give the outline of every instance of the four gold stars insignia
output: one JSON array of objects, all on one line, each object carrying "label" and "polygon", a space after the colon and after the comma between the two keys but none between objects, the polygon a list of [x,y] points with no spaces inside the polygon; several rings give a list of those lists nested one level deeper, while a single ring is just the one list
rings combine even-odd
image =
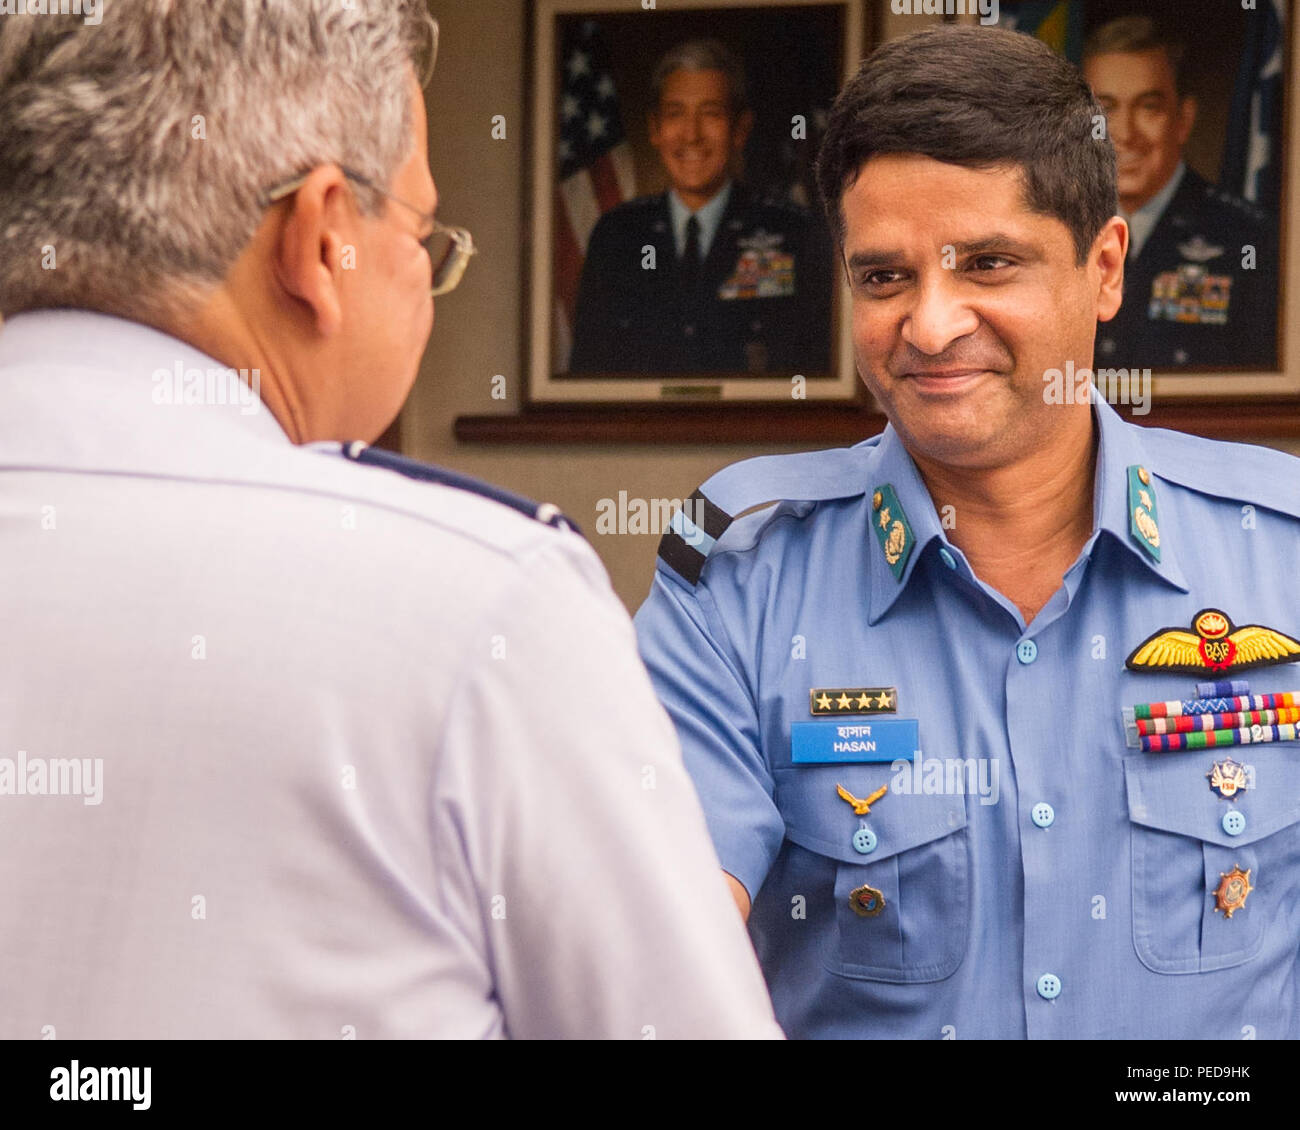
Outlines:
[{"label": "four gold stars insignia", "polygon": [[815,688],[810,691],[810,714],[815,715],[838,714],[869,714],[897,711],[897,693],[895,687],[878,687],[860,688]]}]

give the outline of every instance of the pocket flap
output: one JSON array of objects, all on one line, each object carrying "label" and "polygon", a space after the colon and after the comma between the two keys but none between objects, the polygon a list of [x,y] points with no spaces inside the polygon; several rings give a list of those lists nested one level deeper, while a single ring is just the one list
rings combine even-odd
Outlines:
[{"label": "pocket flap", "polygon": [[[1254,843],[1300,820],[1300,747],[1293,743],[1268,744],[1239,747],[1224,747],[1205,751],[1143,754],[1125,760],[1125,777],[1129,815],[1133,823],[1227,847]],[[1208,775],[1213,764],[1229,757],[1247,766],[1252,786],[1238,793],[1234,800],[1225,799],[1211,789]],[[1237,835],[1228,834],[1223,825],[1224,814],[1235,809],[1244,819],[1244,829]]]},{"label": "pocket flap", "polygon": [[[785,820],[787,839],[811,851],[846,863],[873,863],[949,835],[967,826],[965,793],[947,794],[898,793],[894,788],[874,803],[868,816],[856,816],[852,805],[839,797],[836,785],[841,785],[855,796],[864,799],[883,785],[890,785],[894,775],[887,764],[849,764],[832,766],[814,765],[775,769],[775,801]],[[876,845],[870,853],[861,853],[853,845],[854,834],[864,824],[876,835]]]}]

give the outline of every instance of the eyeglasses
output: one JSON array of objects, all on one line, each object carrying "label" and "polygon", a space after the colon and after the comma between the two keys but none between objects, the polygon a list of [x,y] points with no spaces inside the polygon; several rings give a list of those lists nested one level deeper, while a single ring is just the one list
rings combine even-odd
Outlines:
[{"label": "eyeglasses", "polygon": [[[420,241],[429,255],[433,268],[431,295],[435,297],[445,294],[456,288],[464,274],[471,256],[477,252],[470,232],[463,228],[446,226],[414,205],[392,194],[362,174],[340,165],[346,178],[416,213],[424,224],[432,224],[433,231]],[[309,174],[305,174],[267,191],[264,195],[264,202],[267,207],[292,195],[304,184]]]}]

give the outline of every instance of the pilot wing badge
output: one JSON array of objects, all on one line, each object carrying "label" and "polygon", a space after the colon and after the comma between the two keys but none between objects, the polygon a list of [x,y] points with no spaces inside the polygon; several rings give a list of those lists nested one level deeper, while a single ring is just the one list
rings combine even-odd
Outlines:
[{"label": "pilot wing badge", "polygon": [[1193,674],[1237,672],[1251,668],[1300,661],[1300,642],[1274,629],[1256,624],[1236,627],[1224,611],[1211,608],[1198,612],[1191,622],[1191,631],[1173,627],[1159,630],[1139,645],[1126,659],[1126,667],[1132,671],[1173,672]]}]

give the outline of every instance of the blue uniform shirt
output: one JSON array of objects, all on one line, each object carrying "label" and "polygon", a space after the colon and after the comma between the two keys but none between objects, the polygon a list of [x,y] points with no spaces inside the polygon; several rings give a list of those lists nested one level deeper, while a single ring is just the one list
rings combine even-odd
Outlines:
[{"label": "blue uniform shirt", "polygon": [[[1274,451],[1134,427],[1100,402],[1093,533],[1055,594],[1027,628],[1014,604],[973,575],[894,430],[848,449],[755,459],[728,467],[705,484],[664,544],[652,592],[636,619],[642,656],[677,728],[722,864],[754,898],[749,926],[782,1024],[791,1037],[1298,1038],[1300,1029],[1300,742],[1287,741],[1181,752],[1145,752],[1127,745],[1124,706],[1195,698],[1199,681],[1241,679],[1253,695],[1300,690],[1300,665],[1289,662],[1224,673],[1125,668],[1128,653],[1163,628],[1189,632],[1202,609],[1219,608],[1233,622],[1300,636],[1300,460]],[[1251,786],[1226,800],[1206,777],[1227,756],[1247,766]],[[817,717],[815,708],[839,713],[844,690],[867,691],[869,709],[892,687],[894,712]],[[816,721],[837,731],[813,741],[826,763],[792,761],[792,732]],[[863,731],[838,727],[872,726],[888,761],[865,761]],[[1238,869],[1253,887],[1244,898],[1220,887]],[[865,802],[884,785],[890,789],[861,816],[839,790]],[[876,534],[883,501],[887,526],[906,524],[894,542]],[[910,749],[903,718],[916,720],[916,755]],[[1140,528],[1134,516],[1141,491],[1150,507]]]}]

